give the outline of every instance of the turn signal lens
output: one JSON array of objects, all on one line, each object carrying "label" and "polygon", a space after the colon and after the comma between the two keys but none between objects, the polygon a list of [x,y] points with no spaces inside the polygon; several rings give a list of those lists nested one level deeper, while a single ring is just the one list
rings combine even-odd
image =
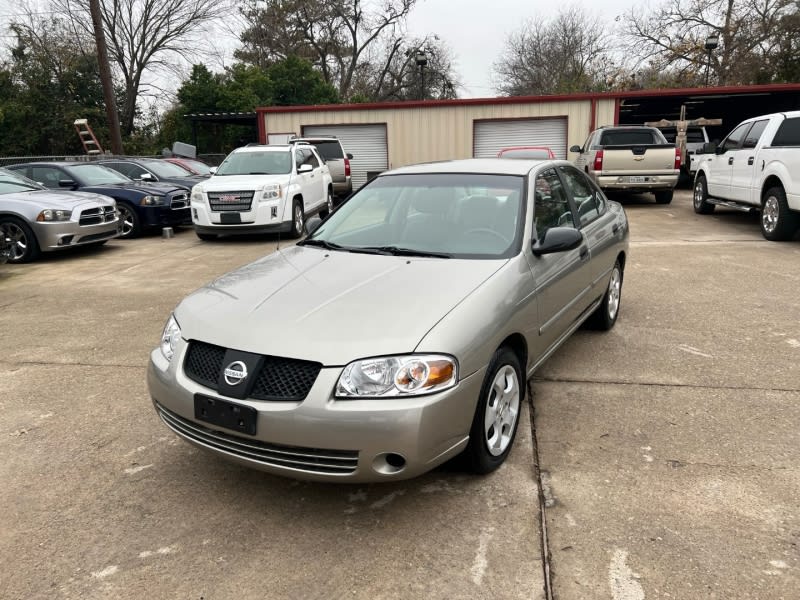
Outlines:
[{"label": "turn signal lens", "polygon": [[162,333],[160,348],[163,356],[169,361],[172,359],[177,344],[181,337],[181,330],[173,314],[171,315],[166,324]]}]

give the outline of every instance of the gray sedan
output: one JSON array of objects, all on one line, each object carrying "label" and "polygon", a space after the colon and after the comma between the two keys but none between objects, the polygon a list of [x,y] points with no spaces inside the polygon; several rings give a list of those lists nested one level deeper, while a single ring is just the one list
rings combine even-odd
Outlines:
[{"label": "gray sedan", "polygon": [[121,225],[114,200],[98,194],[68,191],[53,191],[15,172],[0,169],[0,236],[4,237],[8,244],[6,255],[10,263],[20,263],[35,260],[41,252],[53,251],[81,245],[99,245],[119,235]]},{"label": "gray sedan", "polygon": [[148,372],[149,389],[157,412],[166,425],[189,442],[239,463],[281,475],[317,480],[376,481],[412,478],[458,455],[472,472],[488,473],[502,464],[513,445],[528,377],[583,323],[609,330],[617,320],[628,247],[628,223],[622,206],[609,200],[585,175],[566,162],[489,159],[418,165],[384,173],[359,191],[321,223],[310,221],[307,239],[224,276],[184,299],[167,321],[159,347],[152,352]]}]

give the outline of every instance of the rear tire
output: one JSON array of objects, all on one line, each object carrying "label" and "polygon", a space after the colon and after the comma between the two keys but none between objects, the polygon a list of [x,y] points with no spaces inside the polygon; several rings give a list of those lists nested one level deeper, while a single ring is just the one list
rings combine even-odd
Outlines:
[{"label": "rear tire", "polygon": [[217,240],[218,236],[217,234],[195,232],[197,237],[201,240],[204,241],[213,241]]},{"label": "rear tire", "polygon": [[522,403],[525,398],[526,385],[517,355],[507,347],[501,347],[495,353],[490,363],[482,386],[471,428],[469,442],[463,454],[463,460],[467,469],[478,474],[490,473],[499,467],[506,459],[512,447],[518,427]]},{"label": "rear tire", "polygon": [[706,179],[704,175],[698,175],[694,184],[693,199],[693,205],[694,211],[698,214],[709,214],[714,213],[715,205],[708,202],[708,195]]},{"label": "rear tire", "polygon": [[21,220],[14,217],[2,217],[0,220],[0,235],[4,236],[8,239],[10,246],[7,252],[7,261],[13,264],[30,262],[36,260],[39,256],[41,252],[36,238],[33,232],[28,225]]},{"label": "rear tire", "polygon": [[668,190],[666,191],[660,191],[654,192],[655,200],[657,204],[670,204],[673,198],[674,192],[673,190]]},{"label": "rear tire", "polygon": [[762,206],[760,222],[763,237],[771,241],[787,241],[793,238],[800,222],[800,216],[789,209],[784,189],[778,185],[767,190],[762,199]]}]

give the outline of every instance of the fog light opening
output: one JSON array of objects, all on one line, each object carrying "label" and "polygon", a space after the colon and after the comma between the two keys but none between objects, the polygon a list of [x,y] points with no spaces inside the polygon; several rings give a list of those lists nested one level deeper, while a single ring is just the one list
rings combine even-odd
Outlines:
[{"label": "fog light opening", "polygon": [[395,453],[383,453],[378,455],[377,455],[373,461],[373,468],[376,472],[388,475],[398,474],[406,468],[406,460],[402,455]]}]

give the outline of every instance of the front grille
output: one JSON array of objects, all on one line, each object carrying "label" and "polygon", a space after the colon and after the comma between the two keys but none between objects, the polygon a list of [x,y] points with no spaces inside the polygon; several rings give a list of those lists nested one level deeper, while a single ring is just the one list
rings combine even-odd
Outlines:
[{"label": "front grille", "polygon": [[335,450],[286,446],[268,443],[257,440],[244,438],[214,430],[183,418],[156,403],[156,408],[163,422],[178,435],[206,447],[269,466],[283,467],[313,473],[340,475],[352,474],[357,469],[359,452],[354,450]]},{"label": "front grille", "polygon": [[185,208],[189,206],[189,197],[188,193],[176,193],[171,197],[170,206],[173,210],[181,209]]},{"label": "front grille", "polygon": [[79,226],[91,226],[113,221],[116,217],[116,209],[112,206],[103,206],[101,207],[92,208],[82,211],[79,220]]},{"label": "front grille", "polygon": [[209,203],[212,211],[219,212],[245,212],[250,210],[254,194],[254,191],[236,191],[214,192],[208,192]]},{"label": "front grille", "polygon": [[[321,363],[266,355],[261,370],[255,375],[256,379],[250,397],[254,399],[272,401],[300,401],[304,400],[314,383],[321,369]],[[192,341],[189,345],[184,363],[184,370],[188,378],[206,387],[216,390],[219,376],[223,368],[226,350],[222,347],[202,342]]]}]

